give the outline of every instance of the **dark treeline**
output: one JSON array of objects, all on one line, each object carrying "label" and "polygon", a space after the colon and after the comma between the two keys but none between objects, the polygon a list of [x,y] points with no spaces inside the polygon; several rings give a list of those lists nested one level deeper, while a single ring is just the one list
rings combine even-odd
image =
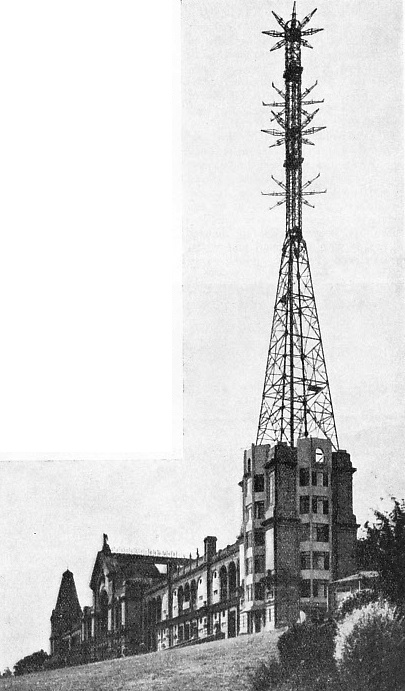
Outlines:
[{"label": "dark treeline", "polygon": [[14,675],[18,676],[30,673],[44,670],[46,667],[46,663],[50,656],[42,649],[34,653],[23,658],[16,663],[14,667]]}]

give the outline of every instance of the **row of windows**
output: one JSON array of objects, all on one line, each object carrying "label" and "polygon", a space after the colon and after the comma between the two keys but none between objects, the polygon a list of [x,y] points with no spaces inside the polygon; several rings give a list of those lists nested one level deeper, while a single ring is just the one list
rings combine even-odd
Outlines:
[{"label": "row of windows", "polygon": [[264,573],[265,569],[265,559],[264,555],[256,555],[253,561],[253,557],[246,558],[246,575],[253,573],[253,564],[255,573]]},{"label": "row of windows", "polygon": [[245,544],[246,549],[253,546],[253,535],[254,537],[254,542],[256,546],[261,546],[265,545],[265,534],[264,530],[257,529],[259,530],[250,531],[246,533],[246,537]]},{"label": "row of windows", "polygon": [[246,586],[246,601],[260,600],[264,600],[264,585],[261,583],[254,583],[256,584]]},{"label": "row of windows", "polygon": [[[260,492],[264,491],[264,475],[262,474],[256,474],[253,476],[254,490],[256,492]],[[251,475],[251,461],[252,460],[248,459],[247,466],[247,473]]]},{"label": "row of windows", "polygon": [[[313,597],[323,598],[327,599],[328,585],[328,581],[319,580],[315,579],[311,581],[310,579],[302,579],[300,585],[300,597],[305,598],[311,597],[311,591]],[[310,588],[312,583],[312,589]]]},{"label": "row of windows", "polygon": [[314,569],[329,570],[330,566],[330,557],[329,552],[313,552],[311,560],[311,552],[300,552],[300,569],[311,569],[311,567]]},{"label": "row of windows", "polygon": [[329,525],[312,523],[312,528],[310,523],[301,523],[301,541],[307,541],[311,540],[319,542],[329,542]]},{"label": "row of windows", "polygon": [[300,468],[299,473],[299,482],[300,486],[309,486],[311,480],[312,486],[318,486],[329,487],[329,475],[327,471],[310,471],[309,468]]},{"label": "row of windows", "polygon": [[320,514],[329,515],[329,500],[324,497],[316,496],[312,496],[306,495],[304,496],[300,496],[300,514],[306,514],[310,513],[310,506],[313,514]]},{"label": "row of windows", "polygon": [[[254,518],[256,519],[260,519],[264,518],[265,509],[264,502],[264,501],[258,501],[254,503]],[[246,509],[245,516],[247,521],[252,520],[253,513],[253,509],[252,505],[250,505],[246,507]]]}]

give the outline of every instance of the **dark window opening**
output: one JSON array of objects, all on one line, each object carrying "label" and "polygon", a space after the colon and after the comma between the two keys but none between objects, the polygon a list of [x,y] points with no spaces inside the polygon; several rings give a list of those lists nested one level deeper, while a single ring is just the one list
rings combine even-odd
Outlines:
[{"label": "dark window opening", "polygon": [[254,590],[254,595],[256,600],[263,600],[264,598],[264,588],[262,583],[255,583]]},{"label": "dark window opening", "polygon": [[310,500],[309,496],[301,496],[300,499],[300,514],[309,514]]},{"label": "dark window opening", "polygon": [[309,484],[309,469],[307,468],[300,468],[299,475],[299,482],[300,486],[308,486]]},{"label": "dark window opening", "polygon": [[264,476],[263,474],[259,474],[254,476],[254,491],[257,492],[263,492],[264,490]]},{"label": "dark window opening", "polygon": [[316,526],[315,527],[315,533],[316,541],[321,542],[328,542],[329,540],[329,526],[327,525],[318,525]]},{"label": "dark window opening", "polygon": [[265,545],[265,532],[262,530],[257,530],[255,531],[254,532],[255,539],[255,543],[258,547],[259,546]]},{"label": "dark window opening", "polygon": [[311,567],[311,553],[309,552],[301,552],[300,555],[300,568],[303,569],[310,569]]},{"label": "dark window opening", "polygon": [[255,502],[255,517],[256,519],[260,519],[264,517],[264,502],[262,501],[258,501],[260,502]]}]

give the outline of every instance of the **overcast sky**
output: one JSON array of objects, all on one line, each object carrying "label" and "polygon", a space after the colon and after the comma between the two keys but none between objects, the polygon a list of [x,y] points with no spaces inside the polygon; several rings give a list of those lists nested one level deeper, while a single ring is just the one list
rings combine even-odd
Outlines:
[{"label": "overcast sky", "polygon": [[[219,547],[233,542],[240,528],[239,482],[243,449],[255,441],[285,220],[283,207],[269,213],[269,199],[259,194],[284,175],[282,148],[268,149],[269,112],[260,104],[277,96],[270,84],[282,85],[283,51],[268,52],[274,41],[260,32],[277,26],[270,9],[287,17],[293,3],[256,0],[182,1],[182,206],[184,273],[184,455],[180,461],[180,426],[175,424],[172,444],[172,418],[179,411],[180,355],[178,172],[180,122],[177,99],[180,82],[177,67],[179,22],[171,16],[169,3],[155,0],[141,10],[131,2],[52,2],[0,4],[0,79],[2,107],[1,149],[0,311],[4,334],[0,342],[0,407],[2,416],[0,482],[3,555],[1,570],[0,669],[49,644],[50,618],[64,569],[73,570],[82,607],[91,602],[88,582],[105,531],[113,548],[153,548],[194,552],[208,534],[218,535]],[[304,86],[319,80],[313,98],[326,98],[313,125],[328,125],[304,151],[306,180],[321,172],[319,186],[329,192],[315,199],[316,210],[304,209],[303,235],[307,241],[340,445],[349,451],[358,470],[354,478],[355,511],[361,523],[383,495],[405,496],[402,462],[404,441],[403,307],[402,2],[351,1],[321,2],[310,26],[326,29],[309,39],[315,50],[303,49]],[[303,0],[296,9],[301,18],[316,6]]]}]

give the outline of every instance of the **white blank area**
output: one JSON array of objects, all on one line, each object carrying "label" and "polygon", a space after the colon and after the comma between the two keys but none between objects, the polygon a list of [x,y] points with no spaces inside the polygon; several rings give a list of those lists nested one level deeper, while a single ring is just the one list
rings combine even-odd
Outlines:
[{"label": "white blank area", "polygon": [[[178,303],[178,289],[173,286],[173,245],[178,248],[179,231],[174,230],[173,183],[173,103],[176,98],[172,55],[177,61],[179,21],[174,14],[175,4],[157,0],[149,3],[78,0],[60,2],[39,0],[2,3],[0,10],[0,329],[0,452],[23,457],[45,453],[110,454],[171,455],[181,433],[177,423],[173,442],[172,327],[173,301]],[[178,334],[174,340],[178,358]]]}]

